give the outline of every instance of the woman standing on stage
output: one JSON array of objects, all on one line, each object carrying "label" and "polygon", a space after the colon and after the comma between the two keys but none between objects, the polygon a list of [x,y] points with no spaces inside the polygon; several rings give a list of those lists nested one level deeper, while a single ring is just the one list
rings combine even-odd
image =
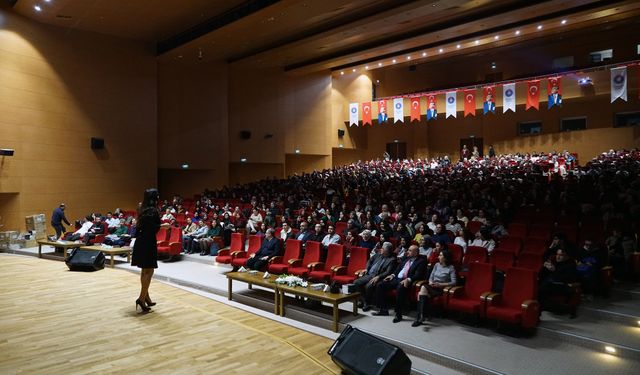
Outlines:
[{"label": "woman standing on stage", "polygon": [[131,265],[141,268],[141,289],[140,294],[136,302],[136,311],[139,305],[144,312],[150,311],[150,306],[157,304],[150,299],[148,291],[149,287],[155,268],[157,268],[157,249],[156,234],[160,227],[161,223],[159,213],[157,206],[159,197],[158,189],[147,189],[144,193],[143,202],[139,208],[136,238],[133,249]]}]

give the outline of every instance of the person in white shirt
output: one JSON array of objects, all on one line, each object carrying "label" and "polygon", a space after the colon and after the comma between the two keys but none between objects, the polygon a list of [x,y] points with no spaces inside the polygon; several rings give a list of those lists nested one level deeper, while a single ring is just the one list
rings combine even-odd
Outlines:
[{"label": "person in white shirt", "polygon": [[286,243],[286,240],[290,238],[293,238],[293,235],[291,227],[289,227],[288,223],[284,222],[282,224],[282,228],[280,232],[280,237],[282,240],[282,241]]},{"label": "person in white shirt", "polygon": [[78,236],[83,237],[93,226],[94,225],[93,220],[91,216],[87,216],[84,222],[81,227],[76,231],[73,234],[75,238],[75,235],[80,235]]},{"label": "person in white shirt", "polygon": [[472,221],[475,221],[480,222],[484,225],[487,225],[487,219],[483,210],[479,210],[478,213],[478,215],[473,217]]},{"label": "person in white shirt", "polygon": [[246,226],[247,230],[247,235],[249,235],[256,232],[259,226],[259,222],[260,224],[263,220],[262,216],[256,208],[254,208],[251,215],[250,216]]},{"label": "person in white shirt", "polygon": [[168,207],[165,211],[165,214],[162,216],[161,221],[166,222],[170,222],[171,220],[175,220],[175,218],[171,213],[171,211]]},{"label": "person in white shirt", "polygon": [[335,229],[333,225],[329,225],[327,229],[328,233],[323,239],[321,243],[324,247],[328,247],[331,244],[338,244],[340,241],[340,237],[339,235],[335,233]]},{"label": "person in white shirt", "polygon": [[494,240],[489,236],[491,235],[487,233],[482,231],[478,231],[475,235],[475,239],[474,240],[469,242],[469,246],[478,246],[486,248],[489,254],[494,250],[495,246],[496,245]]},{"label": "person in white shirt", "polygon": [[455,234],[456,233],[463,227],[457,222],[455,217],[453,216],[449,216],[448,222],[445,226],[445,229]]},{"label": "person in white shirt", "polygon": [[456,236],[453,243],[462,247],[463,248],[463,252],[466,254],[468,244],[464,236],[464,231],[461,227],[458,231],[454,232]]},{"label": "person in white shirt", "polygon": [[110,212],[108,212],[105,221],[110,229],[112,228],[115,229],[119,227],[120,226],[120,222],[119,218],[114,217],[112,213]]},{"label": "person in white shirt", "polygon": [[462,210],[460,209],[458,209],[456,213],[456,219],[464,224],[465,228],[470,220],[464,215]]},{"label": "person in white shirt", "polygon": [[438,220],[438,216],[435,214],[433,214],[430,222],[427,223],[428,228],[432,230],[435,233]]}]

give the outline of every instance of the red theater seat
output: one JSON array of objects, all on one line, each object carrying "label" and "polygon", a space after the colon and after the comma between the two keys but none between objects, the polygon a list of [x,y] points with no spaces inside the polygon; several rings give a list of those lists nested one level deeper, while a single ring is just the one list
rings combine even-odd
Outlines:
[{"label": "red theater seat", "polygon": [[362,247],[351,247],[349,261],[346,267],[344,266],[334,268],[331,280],[336,282],[342,285],[352,283],[357,278],[366,270],[366,266],[370,250]]},{"label": "red theater seat", "polygon": [[231,262],[232,266],[237,267],[244,266],[247,260],[251,255],[256,253],[260,248],[262,244],[264,237],[260,236],[251,235],[249,238],[249,243],[247,251],[238,251],[233,253]]},{"label": "red theater seat", "polygon": [[274,274],[283,274],[287,273],[291,262],[295,260],[300,258],[302,246],[302,242],[300,240],[292,239],[287,239],[286,244],[285,251],[283,256],[277,256],[273,257],[269,260],[268,271]]},{"label": "red theater seat", "polygon": [[465,286],[458,286],[450,288],[448,299],[445,306],[447,310],[458,311],[475,315],[479,317],[481,312],[482,302],[480,297],[484,294],[492,291],[494,278],[495,269],[494,265],[486,263],[473,263],[469,265],[469,270]]},{"label": "red theater seat", "polygon": [[218,254],[216,258],[216,262],[221,263],[230,264],[232,259],[232,254],[239,251],[244,251],[245,245],[245,241],[243,233],[232,233],[231,238],[231,243],[229,248],[225,249],[219,250]]},{"label": "red theater seat", "polygon": [[519,325],[523,328],[532,328],[538,325],[539,305],[537,301],[537,273],[531,270],[519,268],[511,268],[507,270],[502,294],[492,293],[484,297],[485,305],[484,314],[487,318]]},{"label": "red theater seat", "polygon": [[319,262],[321,254],[321,243],[314,241],[307,241],[304,254],[303,259],[297,259],[292,261],[288,271],[288,273],[304,278],[307,278],[309,271],[308,265],[312,263]]},{"label": "red theater seat", "polygon": [[328,247],[326,262],[318,262],[309,264],[309,279],[315,281],[320,281],[329,282],[334,268],[342,266],[345,252],[344,246],[339,244],[330,244]]},{"label": "red theater seat", "polygon": [[158,244],[158,256],[171,259],[179,257],[182,251],[182,232],[180,228],[174,227],[170,230],[169,240],[165,241],[162,241],[162,244]]},{"label": "red theater seat", "polygon": [[513,267],[515,260],[515,255],[510,251],[505,251],[496,249],[492,253],[490,257],[490,263],[495,265],[497,271],[505,272],[509,268]]}]

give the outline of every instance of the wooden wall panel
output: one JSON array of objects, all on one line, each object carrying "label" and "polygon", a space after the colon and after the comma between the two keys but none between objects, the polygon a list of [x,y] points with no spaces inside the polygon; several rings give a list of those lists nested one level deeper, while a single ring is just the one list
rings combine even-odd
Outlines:
[{"label": "wooden wall panel", "polygon": [[230,163],[229,168],[229,186],[232,186],[236,184],[242,184],[268,178],[272,179],[275,178],[279,179],[284,178],[285,171],[284,164],[274,163]]},{"label": "wooden wall panel", "polygon": [[169,199],[176,194],[186,197],[191,197],[196,193],[201,193],[206,188],[211,190],[218,186],[222,178],[217,170],[198,170],[190,169],[186,170],[180,169],[168,169],[160,168],[158,172],[158,185],[160,188],[160,194],[163,199]]},{"label": "wooden wall panel", "polygon": [[293,154],[287,154],[285,158],[285,176],[290,176],[294,174],[299,174],[315,170],[321,170],[331,168],[331,157],[323,155],[315,155]]},{"label": "wooden wall panel", "polygon": [[[45,213],[49,221],[52,208],[62,201],[67,202],[69,219],[81,217],[92,211],[106,212],[117,207],[135,208],[145,187],[156,186],[157,155],[156,124],[156,65],[152,46],[136,42],[85,32],[63,30],[39,24],[8,11],[0,10],[3,26],[0,32],[0,147],[15,148],[15,156],[0,161],[0,193],[15,192],[10,204],[0,204],[0,215],[5,216],[5,228],[24,230],[24,216],[37,213]],[[90,150],[90,137],[104,138],[105,150]]]}]

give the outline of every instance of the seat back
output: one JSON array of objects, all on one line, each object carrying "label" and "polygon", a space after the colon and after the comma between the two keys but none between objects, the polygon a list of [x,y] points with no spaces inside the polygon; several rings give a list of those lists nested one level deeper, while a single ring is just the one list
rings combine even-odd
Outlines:
[{"label": "seat back", "polygon": [[335,225],[335,233],[340,234],[347,228],[347,223],[345,222],[336,222]]},{"label": "seat back", "polygon": [[464,252],[462,246],[454,244],[448,244],[447,247],[451,252],[453,256],[453,265],[457,267],[461,265],[463,260]]},{"label": "seat back", "polygon": [[523,248],[523,252],[533,253],[540,254],[545,254],[549,241],[543,239],[535,238],[528,238],[524,241]]},{"label": "seat back", "polygon": [[551,237],[551,232],[550,228],[548,224],[534,224],[531,228],[529,233],[528,238],[537,238],[545,240],[549,240]]},{"label": "seat back", "polygon": [[327,258],[325,264],[325,270],[330,270],[334,266],[341,266],[343,262],[344,258],[344,251],[345,253],[344,245],[338,244],[329,244],[327,252]]},{"label": "seat back", "polygon": [[171,230],[169,240],[170,243],[181,243],[182,241],[182,232],[180,228],[178,227],[172,227]]},{"label": "seat back", "polygon": [[247,251],[249,256],[250,255],[256,253],[260,248],[262,244],[264,237],[262,236],[250,235],[249,238],[249,242]]},{"label": "seat back", "polygon": [[244,236],[242,233],[232,233],[231,236],[230,250],[231,252],[236,251],[244,251],[245,247],[245,243]]},{"label": "seat back", "polygon": [[477,262],[469,264],[469,272],[467,277],[467,281],[465,285],[465,294],[470,299],[479,300],[481,294],[483,293],[492,291],[495,271],[495,266],[488,263],[481,263]]},{"label": "seat back", "polygon": [[302,247],[302,243],[300,240],[292,239],[288,239],[286,242],[286,246],[282,262],[283,264],[287,264],[289,260],[294,259],[299,259],[300,257]]},{"label": "seat back", "polygon": [[474,234],[478,232],[481,228],[483,225],[483,223],[478,221],[470,221],[467,226],[467,228],[470,232]]},{"label": "seat back", "polygon": [[477,262],[481,262],[486,263],[488,260],[488,251],[486,248],[478,246],[468,246],[467,251],[464,257],[464,264],[467,265],[471,263]]},{"label": "seat back", "polygon": [[506,251],[510,251],[517,255],[520,253],[522,246],[522,240],[521,238],[513,237],[505,237],[500,240],[500,242],[496,248],[502,250]]},{"label": "seat back", "polygon": [[307,241],[304,255],[302,263],[302,267],[307,267],[311,263],[320,261],[321,251],[321,243],[314,241]]},{"label": "seat back", "polygon": [[367,260],[370,252],[369,249],[362,247],[352,247],[350,251],[350,255],[349,260],[347,267],[347,275],[353,275],[357,271],[362,269],[366,269]]},{"label": "seat back", "polygon": [[490,262],[491,264],[495,265],[496,269],[501,271],[505,271],[509,268],[514,266],[515,256],[511,251],[497,250],[497,249],[492,252]]},{"label": "seat back", "polygon": [[520,309],[522,302],[526,300],[537,300],[537,272],[528,269],[512,267],[507,270],[503,288],[502,299],[503,306]]},{"label": "seat back", "polygon": [[525,223],[519,222],[514,222],[509,224],[507,231],[509,233],[509,237],[522,239],[527,237],[527,226]]},{"label": "seat back", "polygon": [[166,241],[169,233],[166,227],[160,227],[157,233],[156,234],[156,240],[159,241]]},{"label": "seat back", "polygon": [[526,252],[522,252],[518,257],[516,265],[519,268],[523,268],[539,272],[544,262],[543,254],[532,253]]}]

